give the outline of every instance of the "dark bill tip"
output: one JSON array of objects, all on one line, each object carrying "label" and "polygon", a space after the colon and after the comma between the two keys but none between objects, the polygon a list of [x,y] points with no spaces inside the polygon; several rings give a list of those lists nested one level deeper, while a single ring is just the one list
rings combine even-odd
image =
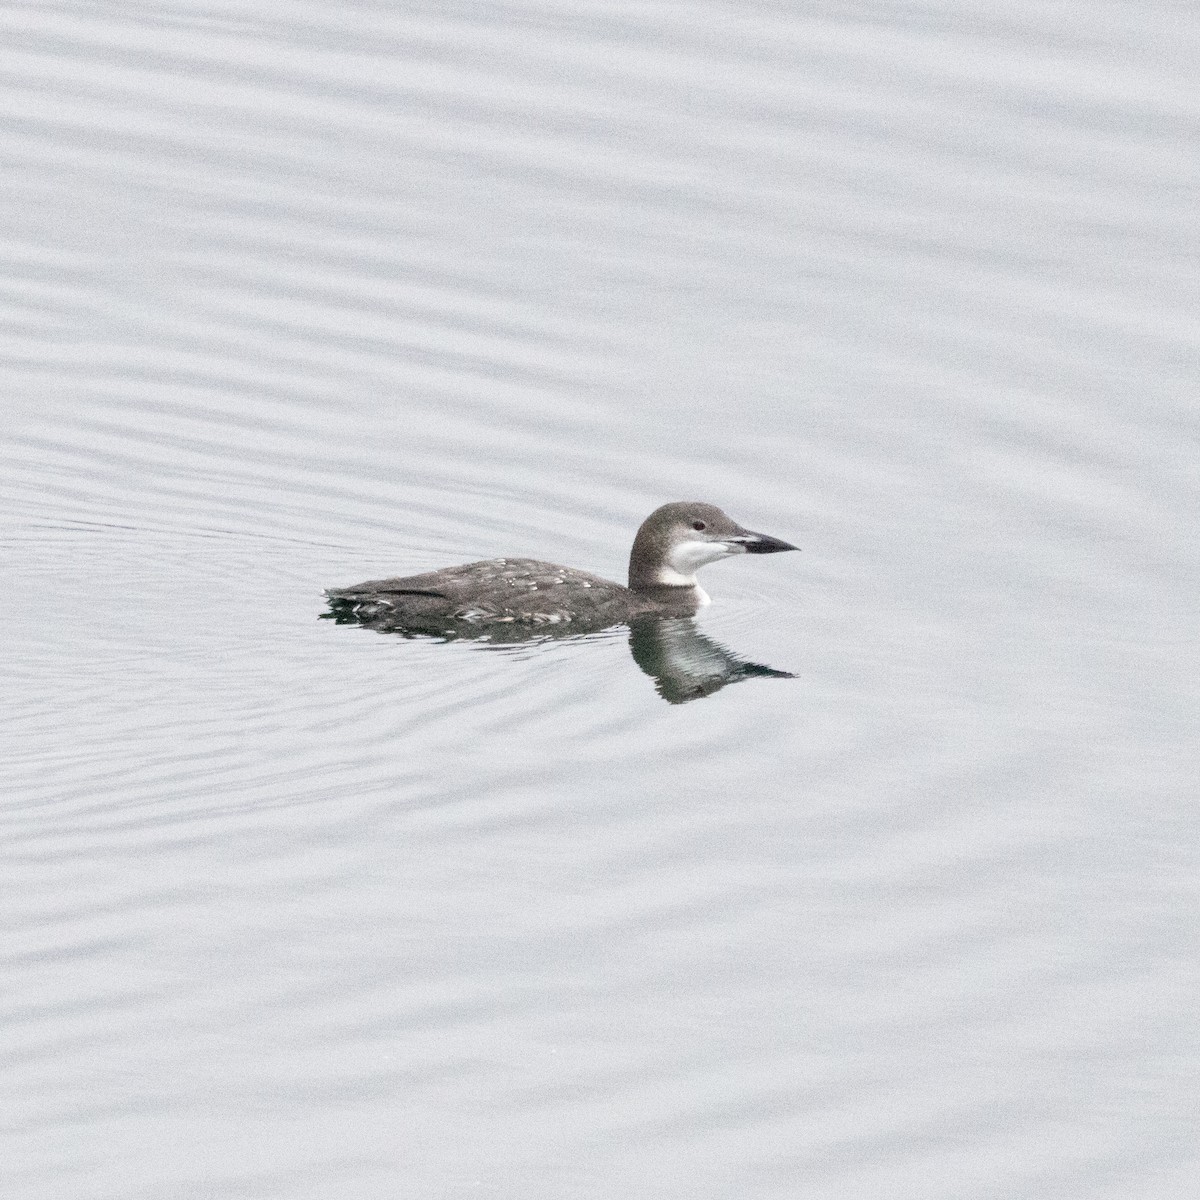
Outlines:
[{"label": "dark bill tip", "polygon": [[799,550],[799,547],[772,536],[759,533],[752,533],[744,539],[745,551],[751,554],[766,554],[787,551]]}]

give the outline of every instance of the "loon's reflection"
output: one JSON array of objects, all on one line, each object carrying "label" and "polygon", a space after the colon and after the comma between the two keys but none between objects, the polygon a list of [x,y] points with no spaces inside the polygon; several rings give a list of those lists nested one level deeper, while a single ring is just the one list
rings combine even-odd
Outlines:
[{"label": "loon's reflection", "polygon": [[729,684],[753,677],[794,678],[793,674],[740,658],[701,632],[692,618],[647,618],[632,623],[630,629],[630,649],[636,664],[655,681],[656,690],[669,703],[680,704],[712,694]]},{"label": "loon's reflection", "polygon": [[[679,704],[714,694],[726,685],[750,678],[795,678],[792,673],[742,659],[700,631],[692,617],[642,617],[629,624],[629,644],[634,661],[655,683],[656,692],[670,704]],[[593,636],[607,631],[599,628],[532,626],[514,623],[473,626],[468,622],[431,620],[400,624],[393,618],[359,617],[352,607],[331,601],[330,609],[320,617],[342,624],[354,624],[407,638],[434,638],[444,641],[469,641],[501,648],[527,643],[541,643]]]}]

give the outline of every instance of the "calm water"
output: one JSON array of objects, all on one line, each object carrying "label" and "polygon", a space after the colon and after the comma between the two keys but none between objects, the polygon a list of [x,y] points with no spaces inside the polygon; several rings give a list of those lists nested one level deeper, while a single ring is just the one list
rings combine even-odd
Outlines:
[{"label": "calm water", "polygon": [[[1,548],[5,600],[0,1147],[4,1197],[103,1200],[422,1197],[1125,1200],[1193,1197],[1200,1157],[1198,678],[1200,15],[1170,2],[827,4],[179,3],[9,3],[0,12]],[[802,547],[804,553],[719,563],[704,574],[715,604],[679,634],[700,677],[729,655],[796,675],[690,688],[653,674],[672,646],[632,644],[627,632],[516,647],[408,640],[320,620],[322,587],[508,552],[621,575],[636,524],[661,501],[694,496]]]}]

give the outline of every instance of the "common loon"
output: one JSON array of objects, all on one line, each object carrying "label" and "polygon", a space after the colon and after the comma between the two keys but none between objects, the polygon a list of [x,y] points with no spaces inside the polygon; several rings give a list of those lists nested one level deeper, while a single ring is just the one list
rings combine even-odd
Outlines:
[{"label": "common loon", "polygon": [[640,526],[631,550],[628,588],[581,570],[525,558],[498,558],[469,563],[412,576],[375,580],[326,592],[334,618],[380,629],[437,631],[492,626],[567,626],[573,632],[591,631],[652,616],[688,617],[710,601],[694,577],[698,567],[740,553],[766,554],[799,549],[788,542],[743,528],[716,506],[698,502],[673,502],[656,509]]}]

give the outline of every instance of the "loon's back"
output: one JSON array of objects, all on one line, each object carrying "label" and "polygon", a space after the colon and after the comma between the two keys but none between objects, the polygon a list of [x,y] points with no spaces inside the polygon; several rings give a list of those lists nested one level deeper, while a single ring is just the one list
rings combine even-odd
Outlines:
[{"label": "loon's back", "polygon": [[583,627],[620,623],[649,611],[654,605],[627,588],[588,572],[530,559],[502,558],[474,562],[413,576],[376,580],[326,592],[333,610],[363,623],[401,627],[455,621],[479,624],[569,625]]}]

